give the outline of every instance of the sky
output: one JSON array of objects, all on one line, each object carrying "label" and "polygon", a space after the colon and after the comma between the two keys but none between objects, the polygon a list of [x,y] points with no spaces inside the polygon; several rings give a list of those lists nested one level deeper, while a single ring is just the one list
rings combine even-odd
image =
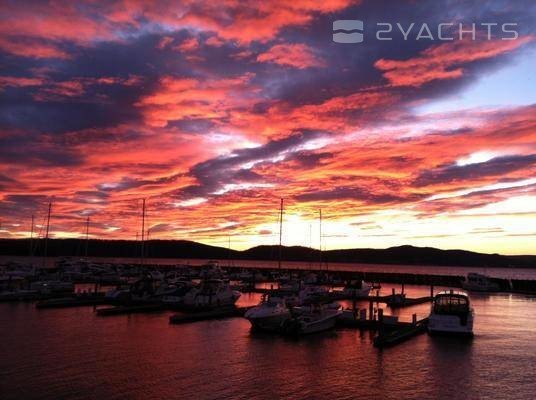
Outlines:
[{"label": "sky", "polygon": [[[146,199],[146,234],[151,239],[186,239],[240,249],[279,242],[279,198],[284,198],[283,244],[310,246],[323,249],[412,245],[508,254],[536,254],[536,44],[535,35],[536,4],[532,1],[477,1],[449,0],[427,1],[338,0],[250,1],[222,0],[217,2],[124,0],[120,1],[3,1],[0,5],[0,237],[29,238],[34,215],[34,236],[42,236],[48,203],[52,203],[50,237],[84,237],[87,217],[91,239],[135,239],[141,237],[142,198]],[[363,42],[335,43],[332,23],[337,20],[362,20]]]}]

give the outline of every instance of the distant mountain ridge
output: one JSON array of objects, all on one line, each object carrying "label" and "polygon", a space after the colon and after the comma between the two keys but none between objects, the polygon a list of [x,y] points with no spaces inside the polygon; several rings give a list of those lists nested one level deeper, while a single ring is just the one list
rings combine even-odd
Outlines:
[{"label": "distant mountain ridge", "polygon": [[[536,268],[536,255],[511,255],[487,254],[461,250],[445,250],[429,247],[418,247],[405,245],[384,249],[376,249],[364,248],[331,250],[320,252],[316,249],[298,246],[282,246],[282,261],[300,261],[318,264],[321,260],[327,262],[415,265],[499,267]],[[263,245],[240,251],[183,240],[151,240],[145,242],[145,258],[189,258],[212,259],[277,260],[279,256],[279,246]],[[140,242],[124,240],[99,240],[93,239],[88,242],[88,257],[139,257],[141,253]],[[85,256],[86,241],[81,239],[48,239],[48,256]],[[0,255],[10,255],[25,256],[30,255],[30,239],[0,239]],[[43,240],[34,240],[34,255],[43,255]]]}]

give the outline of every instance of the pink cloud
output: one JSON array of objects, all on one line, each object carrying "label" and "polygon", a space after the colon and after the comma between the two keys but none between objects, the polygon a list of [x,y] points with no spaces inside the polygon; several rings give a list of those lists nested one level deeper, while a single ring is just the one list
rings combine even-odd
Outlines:
[{"label": "pink cloud", "polygon": [[268,62],[300,69],[315,67],[326,67],[326,62],[316,55],[310,47],[304,44],[278,44],[273,46],[267,51],[257,56],[257,61],[262,62]]},{"label": "pink cloud", "polygon": [[453,79],[461,77],[464,73],[463,65],[482,59],[492,58],[515,50],[535,39],[531,36],[509,41],[500,40],[488,41],[459,41],[442,44],[428,48],[422,52],[419,56],[405,60],[398,60],[380,59],[373,65],[384,72],[383,76],[394,86],[413,86],[418,87],[435,80]]}]

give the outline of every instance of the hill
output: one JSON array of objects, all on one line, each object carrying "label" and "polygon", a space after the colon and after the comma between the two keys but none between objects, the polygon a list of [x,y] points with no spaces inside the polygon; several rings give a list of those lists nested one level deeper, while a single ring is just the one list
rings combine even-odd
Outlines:
[{"label": "hill", "polygon": [[[416,265],[457,266],[536,268],[536,256],[529,255],[513,256],[480,253],[462,250],[445,250],[429,247],[417,247],[407,245],[383,249],[346,249],[323,251],[321,255],[318,250],[299,246],[281,247],[282,261],[302,261],[319,263],[322,256],[322,261],[327,262]],[[183,240],[150,240],[145,243],[145,257],[164,258],[235,259],[260,260],[277,260],[279,256],[279,246],[257,246],[246,250],[240,251]],[[141,253],[140,242],[123,240],[89,240],[88,245],[88,257],[139,257]],[[85,256],[86,240],[77,239],[48,239],[48,256]],[[0,255],[13,255],[26,256],[30,254],[30,239],[0,239]],[[39,256],[43,254],[43,240],[34,240],[33,254]]]}]

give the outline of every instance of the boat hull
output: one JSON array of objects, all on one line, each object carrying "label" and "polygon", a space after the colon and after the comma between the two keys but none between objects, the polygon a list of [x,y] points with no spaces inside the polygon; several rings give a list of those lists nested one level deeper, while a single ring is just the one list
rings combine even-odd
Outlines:
[{"label": "boat hull", "polygon": [[253,329],[263,331],[275,332],[279,331],[282,325],[286,320],[290,318],[290,313],[286,314],[280,314],[268,316],[259,317],[251,316],[245,316],[251,324]]},{"label": "boat hull", "polygon": [[430,315],[428,323],[428,332],[432,335],[436,334],[439,335],[450,335],[473,336],[473,317],[471,314],[464,318],[467,320],[462,321],[463,318],[455,315]]},{"label": "boat hull", "polygon": [[299,334],[305,334],[303,335],[317,333],[329,330],[335,327],[336,319],[337,319],[337,315],[332,315],[334,316],[327,317],[318,321],[313,322],[305,324],[302,324]]}]

